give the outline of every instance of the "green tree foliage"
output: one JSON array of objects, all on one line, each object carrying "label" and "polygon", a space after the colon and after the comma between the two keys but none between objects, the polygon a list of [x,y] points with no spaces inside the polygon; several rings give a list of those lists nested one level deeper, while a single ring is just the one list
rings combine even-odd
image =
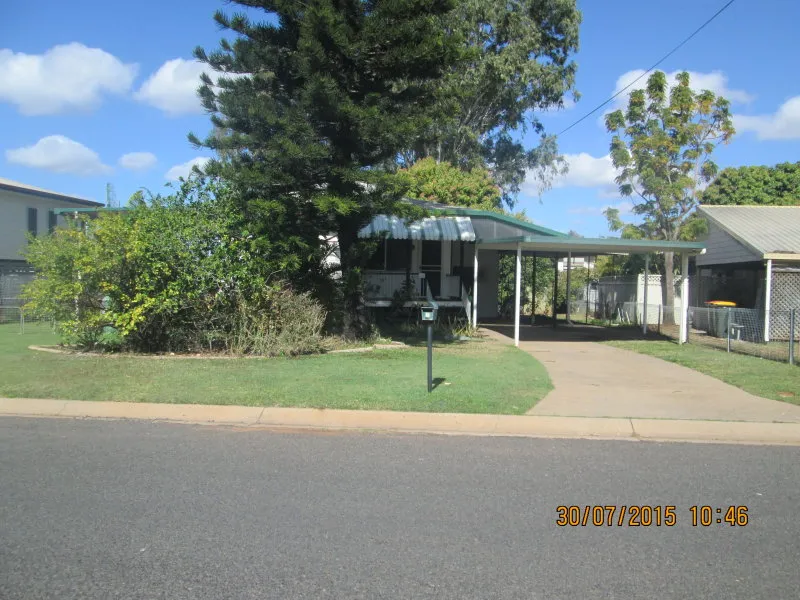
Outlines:
[{"label": "green tree foliage", "polygon": [[800,162],[786,162],[771,167],[765,166],[755,166],[731,167],[722,170],[714,181],[701,193],[701,204],[718,205],[800,205]]},{"label": "green tree foliage", "polygon": [[[649,76],[645,89],[632,92],[626,111],[618,110],[606,116],[606,129],[613,134],[610,152],[613,164],[620,172],[617,181],[621,194],[632,199],[634,204],[633,212],[644,220],[638,224],[626,224],[622,222],[616,209],[607,209],[606,214],[611,230],[622,231],[623,237],[646,237],[673,241],[693,238],[703,227],[703,222],[694,212],[702,186],[713,180],[719,170],[710,157],[717,144],[728,142],[735,133],[727,100],[707,90],[696,92],[690,87],[690,75],[685,72],[678,74],[676,85],[669,89],[665,73],[657,71]],[[674,257],[672,253],[664,253],[664,305],[674,305]]]},{"label": "green tree foliage", "polygon": [[447,162],[437,162],[431,156],[418,161],[409,168],[399,171],[409,177],[409,187],[406,195],[411,198],[457,206],[488,210],[500,209],[501,204],[500,189],[494,182],[487,169],[480,167],[474,167],[468,171],[460,169]]},{"label": "green tree foliage", "polygon": [[[550,175],[560,169],[554,138],[546,136],[538,113],[563,106],[565,96],[571,92],[577,98],[574,86],[576,65],[570,56],[578,49],[578,35],[581,16],[574,0],[459,0],[455,10],[447,16],[447,29],[463,38],[466,43],[458,61],[439,83],[437,93],[437,117],[423,133],[403,154],[406,163],[411,164],[423,157],[431,157],[468,169],[478,166],[490,166],[495,182],[501,186],[504,200],[509,208],[528,171],[540,177],[542,184],[546,183]],[[522,146],[517,132],[531,130],[541,135],[539,147],[530,150]]]},{"label": "green tree foliage", "polygon": [[194,56],[225,76],[216,81],[205,75],[200,93],[215,130],[203,141],[190,134],[191,142],[214,150],[220,158],[209,170],[228,181],[258,241],[271,245],[271,251],[287,257],[287,276],[313,290],[320,270],[320,237],[336,231],[340,248],[346,307],[346,334],[362,335],[364,322],[360,304],[361,267],[368,254],[360,249],[356,232],[376,214],[402,212],[397,203],[404,191],[402,179],[380,167],[396,158],[431,121],[436,81],[450,68],[463,45],[457,32],[447,31],[444,21],[453,4],[448,0],[282,0],[233,0],[235,4],[262,11],[265,19],[257,22],[244,15],[217,12],[213,18],[222,29],[234,33],[234,41],[223,39],[214,53],[197,48]]},{"label": "green tree foliage", "polygon": [[[286,339],[297,334],[284,327],[288,314],[298,313],[292,321],[313,323],[317,333],[304,338],[306,343],[317,339],[324,315],[305,297],[286,300],[290,293],[278,279],[283,270],[281,262],[260,254],[260,248],[229,201],[224,187],[192,178],[170,197],[154,196],[146,204],[142,196],[125,212],[101,212],[95,220],[78,221],[49,235],[30,240],[27,259],[37,269],[37,277],[25,290],[27,309],[56,318],[66,342],[89,348],[117,346],[139,351],[218,349],[252,352],[277,347],[264,340]],[[298,342],[290,351],[308,351],[313,348]]]}]

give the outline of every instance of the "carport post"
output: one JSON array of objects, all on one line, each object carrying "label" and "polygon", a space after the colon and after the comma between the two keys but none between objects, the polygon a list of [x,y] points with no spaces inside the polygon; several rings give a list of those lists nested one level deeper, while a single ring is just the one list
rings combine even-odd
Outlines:
[{"label": "carport post", "polygon": [[557,295],[558,273],[558,257],[557,254],[554,258],[554,280],[553,284],[552,305],[552,313],[553,327],[556,328],[557,318],[557,307],[556,309],[557,301]]},{"label": "carport post", "polygon": [[648,317],[647,313],[648,305],[649,272],[649,254],[645,254],[645,265],[643,279],[643,309],[642,313],[643,317],[642,331],[643,335],[647,335],[647,327]]},{"label": "carport post", "polygon": [[591,271],[589,267],[591,263],[591,258],[587,256],[588,265],[587,263],[586,288],[586,300],[585,319],[585,323],[588,324],[588,315],[590,308],[590,304],[589,299],[590,291]]},{"label": "carport post", "polygon": [[566,291],[566,323],[571,325],[571,276],[572,262],[571,251],[569,251],[567,255],[567,268]]},{"label": "carport post", "polygon": [[770,328],[770,313],[772,289],[772,260],[768,259],[766,262],[765,298],[764,325],[764,342],[769,342]]},{"label": "carport post", "polygon": [[688,253],[681,253],[681,297],[680,320],[680,324],[679,343],[682,344],[688,342],[688,319],[689,297],[688,259]]},{"label": "carport post", "polygon": [[477,317],[478,313],[477,309],[478,303],[478,253],[479,249],[476,242],[474,251],[473,272],[473,287],[472,310],[472,326],[477,328]]},{"label": "carport post", "polygon": [[515,272],[515,303],[514,326],[514,336],[515,346],[519,346],[520,313],[520,299],[521,277],[521,244],[518,242],[516,251]]},{"label": "carport post", "polygon": [[534,252],[533,256],[532,275],[532,296],[531,319],[531,325],[535,324],[536,293],[536,286],[537,264],[536,254]]}]

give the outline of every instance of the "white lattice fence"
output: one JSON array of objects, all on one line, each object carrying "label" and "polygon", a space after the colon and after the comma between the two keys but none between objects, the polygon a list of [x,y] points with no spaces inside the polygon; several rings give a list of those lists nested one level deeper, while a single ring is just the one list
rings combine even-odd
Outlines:
[{"label": "white lattice fence", "polygon": [[772,286],[770,308],[770,339],[777,340],[789,340],[790,321],[789,316],[791,309],[800,307],[800,268],[784,266],[775,266],[772,272]]}]

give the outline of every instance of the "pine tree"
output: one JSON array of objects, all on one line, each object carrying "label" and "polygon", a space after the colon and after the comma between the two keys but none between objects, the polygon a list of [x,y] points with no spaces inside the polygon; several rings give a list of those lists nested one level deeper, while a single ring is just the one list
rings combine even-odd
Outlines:
[{"label": "pine tree", "polygon": [[360,255],[356,232],[376,214],[398,211],[397,204],[403,192],[402,180],[381,166],[392,162],[430,122],[436,82],[454,62],[463,45],[456,35],[448,35],[444,18],[452,8],[451,0],[233,0],[234,4],[263,11],[265,19],[256,22],[244,14],[227,15],[219,10],[213,17],[222,29],[235,33],[233,41],[224,39],[214,53],[196,48],[195,57],[208,65],[216,80],[206,73],[200,93],[215,130],[203,141],[190,134],[192,143],[214,150],[218,157],[209,170],[229,182],[253,233],[253,244],[261,251],[282,256],[283,274],[300,286],[313,287],[320,281],[320,237],[335,231],[341,251],[346,333],[359,336],[364,319],[360,318]]}]

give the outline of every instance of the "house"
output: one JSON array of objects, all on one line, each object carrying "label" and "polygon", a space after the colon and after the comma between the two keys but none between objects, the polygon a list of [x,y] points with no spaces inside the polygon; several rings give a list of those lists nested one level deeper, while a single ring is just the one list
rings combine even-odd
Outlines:
[{"label": "house", "polygon": [[[607,254],[648,254],[669,251],[680,255],[682,296],[689,297],[688,257],[704,250],[704,243],[604,238],[579,238],[497,212],[450,206],[427,202],[409,201],[421,206],[429,215],[415,222],[395,215],[377,215],[357,232],[360,239],[376,239],[377,247],[364,272],[366,306],[377,310],[386,309],[398,302],[407,307],[418,307],[434,299],[441,307],[463,313],[474,326],[481,320],[491,320],[499,317],[498,294],[500,256],[515,255],[514,316],[514,338],[518,345],[521,307],[521,256],[547,257],[553,259],[556,288],[559,276],[558,262],[564,258],[568,266],[563,274],[569,288],[573,259],[586,259]],[[338,261],[335,236],[319,240],[328,250],[325,263],[334,272]],[[56,209],[55,214],[73,213],[96,214],[97,206],[69,209]],[[679,315],[682,342],[687,340],[688,320],[686,310],[682,308]],[[646,305],[643,323],[648,321]],[[567,304],[567,321],[571,317]]]},{"label": "house", "polygon": [[[397,301],[406,306],[422,305],[431,296],[441,307],[462,310],[472,324],[497,318],[499,313],[498,300],[499,258],[504,254],[515,255],[515,301],[514,320],[515,340],[518,344],[521,291],[521,256],[548,257],[554,259],[556,285],[559,275],[558,262],[564,258],[570,266],[573,259],[610,254],[645,254],[672,251],[680,256],[682,297],[689,297],[688,258],[705,250],[703,242],[692,242],[575,237],[496,212],[428,203],[424,206],[430,216],[411,223],[397,216],[379,215],[359,231],[359,238],[378,238],[380,242],[365,274],[365,298],[367,306],[382,310]],[[686,341],[688,333],[687,302],[680,311],[681,341]],[[563,275],[569,284],[572,268],[566,268]],[[649,322],[645,313],[643,323]]]},{"label": "house", "polygon": [[698,208],[699,214],[708,220],[708,232],[705,240],[706,252],[696,258],[697,277],[694,285],[696,304],[701,307],[707,301],[721,300],[735,303],[737,307],[758,311],[763,325],[758,328],[764,341],[789,338],[789,310],[800,307],[800,206],[719,206],[703,205]]},{"label": "house", "polygon": [[73,208],[102,207],[101,203],[59,193],[2,178],[0,178],[0,269],[25,268],[26,264],[21,253],[27,244],[26,233],[35,236],[47,233],[63,222],[64,217],[59,215],[58,209]]},{"label": "house", "polygon": [[19,298],[21,287],[32,279],[34,275],[32,267],[26,263],[21,253],[27,245],[27,233],[36,236],[45,234],[63,222],[64,217],[59,214],[60,209],[83,209],[89,207],[98,208],[103,204],[47,190],[2,178],[0,178],[0,322],[18,314],[20,302]]},{"label": "house", "polygon": [[562,273],[568,269],[587,269],[591,271],[595,268],[595,257],[573,257],[571,261],[569,261],[565,258],[559,259],[558,264],[558,270]]}]

